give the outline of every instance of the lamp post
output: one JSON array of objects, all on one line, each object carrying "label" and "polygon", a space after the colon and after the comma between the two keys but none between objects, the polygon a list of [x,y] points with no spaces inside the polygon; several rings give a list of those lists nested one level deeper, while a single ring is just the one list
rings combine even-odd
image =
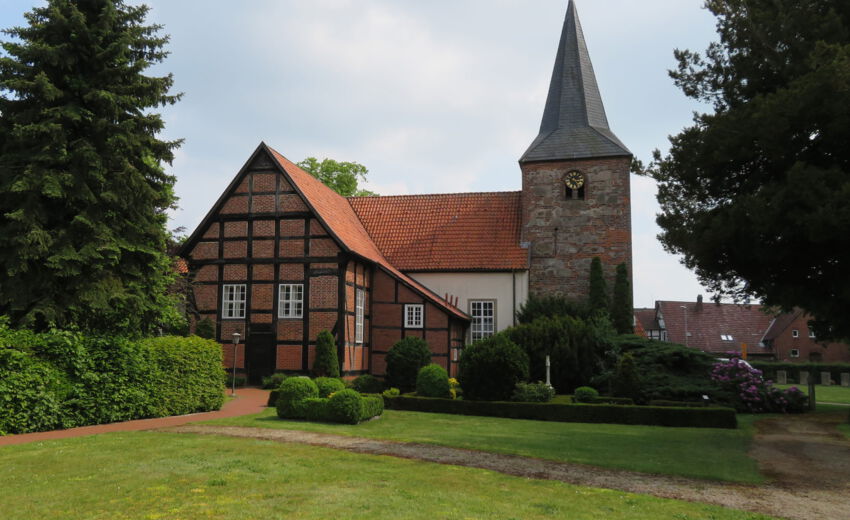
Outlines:
[{"label": "lamp post", "polygon": [[688,336],[687,315],[687,307],[683,305],[684,306],[680,306],[683,310],[684,317],[685,337],[685,345],[687,348],[688,344]]},{"label": "lamp post", "polygon": [[239,342],[240,336],[240,332],[234,332],[232,336],[233,336],[233,354],[232,377],[232,389],[231,396],[234,397],[236,396],[236,376],[237,354],[237,347]]}]

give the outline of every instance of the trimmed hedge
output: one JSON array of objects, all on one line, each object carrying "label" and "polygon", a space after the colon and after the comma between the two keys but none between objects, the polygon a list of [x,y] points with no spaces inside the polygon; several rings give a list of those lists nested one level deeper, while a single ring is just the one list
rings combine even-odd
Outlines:
[{"label": "trimmed hedge", "polygon": [[88,335],[77,332],[53,330],[39,334],[29,330],[12,330],[0,318],[0,434],[14,434],[207,411],[220,408],[224,399],[222,352],[219,343],[197,337],[163,337],[139,340],[116,337]]},{"label": "trimmed hedge", "polygon": [[383,381],[370,374],[364,374],[354,379],[351,383],[352,388],[361,393],[381,393],[384,389],[384,385]]},{"label": "trimmed hedge", "polygon": [[629,405],[635,405],[634,400],[630,398],[600,396],[594,398],[589,402],[593,404],[606,404]]},{"label": "trimmed hedge", "polygon": [[737,418],[733,408],[707,407],[702,408],[634,406],[599,404],[568,404],[454,400],[407,396],[384,397],[387,409],[480,416],[564,422],[601,423],[679,427],[722,428],[737,429]]},{"label": "trimmed hedge", "polygon": [[840,382],[841,373],[850,373],[850,364],[844,363],[792,363],[774,362],[750,361],[751,366],[762,371],[765,379],[776,381],[776,375],[777,371],[782,370],[786,371],[789,383],[793,382],[799,384],[801,371],[808,371],[810,380],[814,380],[815,384],[820,384],[820,372],[830,372],[832,381]]},{"label": "trimmed hedge", "polygon": [[303,405],[304,401],[311,398],[319,398],[319,390],[315,382],[306,377],[295,377],[286,379],[281,385],[279,392],[279,396],[276,405],[278,417],[290,419],[302,419],[306,417],[306,410]]},{"label": "trimmed hedge", "polygon": [[291,407],[297,410],[302,416],[298,418],[316,422],[328,422],[354,424],[382,415],[384,408],[384,400],[379,396],[362,396],[353,390],[349,389],[335,393],[332,398],[324,398],[312,397],[303,399],[296,403],[290,403]]},{"label": "trimmed hedge", "polygon": [[328,397],[332,394],[341,391],[345,389],[345,385],[340,379],[323,377],[319,377],[314,380],[318,388],[319,393],[319,397],[324,398]]},{"label": "trimmed hedge", "polygon": [[554,388],[542,382],[532,383],[518,382],[510,401],[519,402],[549,402],[554,398],[555,394]]},{"label": "trimmed hedge", "polygon": [[653,400],[649,402],[650,406],[678,407],[700,408],[705,407],[705,404],[700,402],[685,402],[681,401],[659,400]]},{"label": "trimmed hedge", "polygon": [[441,366],[437,364],[431,364],[420,369],[416,382],[416,394],[426,397],[450,398],[450,385],[447,371]]}]

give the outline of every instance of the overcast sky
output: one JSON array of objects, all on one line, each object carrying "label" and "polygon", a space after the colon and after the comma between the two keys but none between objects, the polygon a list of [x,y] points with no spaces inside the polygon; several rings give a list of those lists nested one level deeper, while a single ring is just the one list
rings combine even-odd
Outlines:
[{"label": "overcast sky", "polygon": [[[296,162],[309,156],[359,162],[370,168],[368,188],[383,195],[447,192],[520,190],[521,180],[517,160],[537,134],[568,0],[149,0],[151,22],[163,24],[171,39],[171,56],[156,71],[174,73],[176,90],[186,93],[181,103],[163,110],[167,137],[186,139],[170,171],[176,176],[180,209],[173,213],[172,227],[184,226],[191,232],[261,140]],[[703,50],[715,37],[713,16],[702,8],[703,0],[577,0],[577,6],[612,131],[645,163],[655,148],[667,149],[668,137],[690,123],[693,111],[704,109],[674,88],[666,72],[674,66],[673,48]],[[677,258],[664,252],[657,240],[655,185],[650,179],[632,177],[635,307],[652,306],[655,299],[692,301],[704,290]],[[22,13],[43,1],[1,0],[0,28],[22,24]]]}]

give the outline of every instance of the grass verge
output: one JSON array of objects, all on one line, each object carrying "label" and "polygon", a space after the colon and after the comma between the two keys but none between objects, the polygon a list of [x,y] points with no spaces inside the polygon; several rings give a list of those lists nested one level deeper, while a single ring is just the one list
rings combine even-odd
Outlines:
[{"label": "grass verge", "polygon": [[407,442],[415,442],[486,451],[652,473],[747,483],[759,483],[764,481],[757,468],[757,464],[746,455],[754,430],[755,416],[742,416],[738,430],[694,428],[673,428],[602,424],[564,423],[386,410],[380,419],[354,426],[277,419],[273,408],[256,415],[214,420],[206,423],[211,424],[299,430]]},{"label": "grass verge", "polygon": [[560,518],[585,519],[645,519],[674,518],[727,520],[766,519],[770,517],[705,505],[570,485],[557,482],[517,478],[483,470],[356,454],[323,448],[221,437],[139,432],[102,435],[7,447],[0,450],[4,470],[0,476],[0,496],[5,518],[36,518],[44,520],[103,518],[120,520],[177,518],[188,520],[212,518],[245,520],[277,518],[321,519],[334,518],[379,520],[388,519],[537,519]]},{"label": "grass verge", "polygon": [[[827,386],[817,385],[815,390],[817,402],[822,402],[846,404],[850,404],[850,387],[832,386]],[[777,387],[783,389],[787,389],[794,386],[801,390],[804,394],[808,394],[808,387],[803,385],[792,385],[774,385]]]}]

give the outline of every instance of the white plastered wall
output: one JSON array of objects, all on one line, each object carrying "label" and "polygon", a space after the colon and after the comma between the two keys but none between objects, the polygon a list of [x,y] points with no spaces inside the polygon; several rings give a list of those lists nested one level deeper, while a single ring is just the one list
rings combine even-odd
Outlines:
[{"label": "white plastered wall", "polygon": [[[470,313],[470,300],[495,300],[496,331],[502,330],[515,324],[514,318],[515,313],[528,297],[528,271],[517,271],[513,272],[465,272],[461,273],[449,272],[407,273],[413,278],[427,287],[441,297],[447,294],[458,298],[457,306],[465,312]],[[467,344],[471,333],[467,332]]]}]

